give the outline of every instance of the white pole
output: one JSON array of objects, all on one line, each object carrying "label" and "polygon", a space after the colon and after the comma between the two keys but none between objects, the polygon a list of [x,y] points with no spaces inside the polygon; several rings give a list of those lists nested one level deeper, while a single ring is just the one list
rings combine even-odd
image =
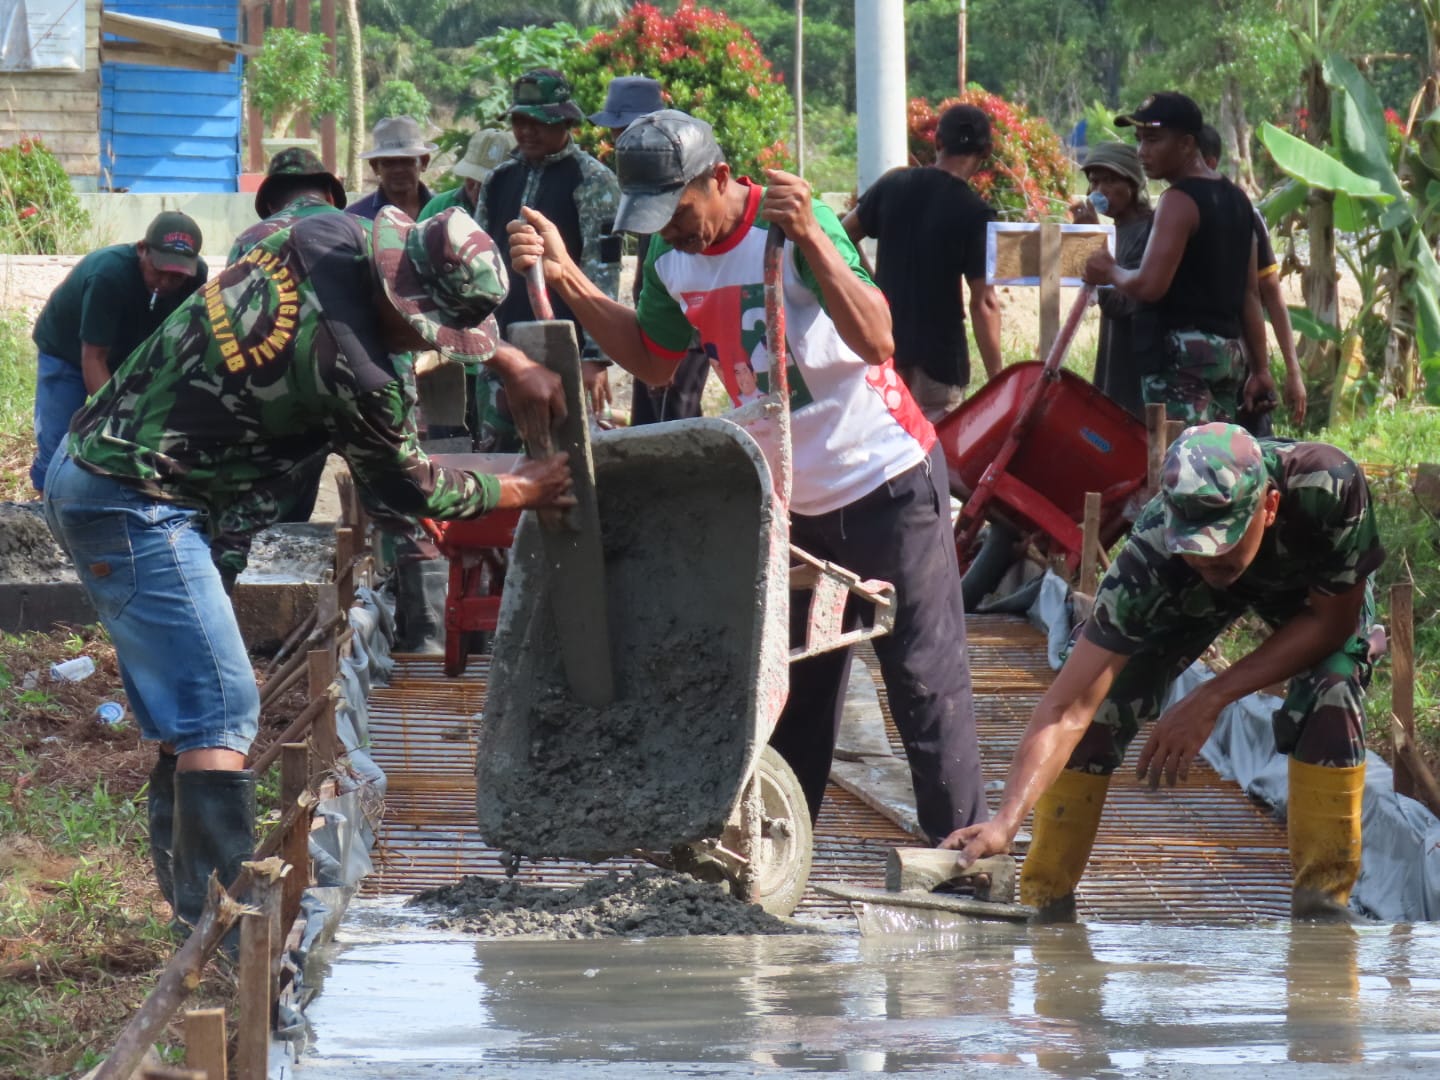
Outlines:
[{"label": "white pole", "polygon": [[904,21],[902,0],[855,0],[856,71],[858,158],[858,187],[862,193],[885,172],[908,162],[907,135]]},{"label": "white pole", "polygon": [[803,176],[805,167],[804,106],[803,75],[803,21],[804,5],[803,0],[796,0],[795,9],[794,64],[794,88],[793,97],[796,113],[796,146],[797,174]]}]

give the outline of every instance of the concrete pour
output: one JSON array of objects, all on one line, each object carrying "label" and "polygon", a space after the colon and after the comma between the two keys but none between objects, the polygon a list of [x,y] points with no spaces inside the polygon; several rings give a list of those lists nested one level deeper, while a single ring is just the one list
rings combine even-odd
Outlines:
[{"label": "concrete pour", "polygon": [[625,876],[614,872],[573,889],[523,885],[503,878],[467,876],[454,885],[423,891],[410,902],[427,909],[446,911],[434,926],[489,937],[528,936],[555,939],[618,937],[654,938],[699,935],[755,935],[808,932],[805,926],[772,916],[757,905],[738,900],[720,886],[659,870],[638,868]]},{"label": "concrete pour", "polygon": [[526,517],[517,536],[501,616],[478,755],[478,814],[481,835],[494,846],[522,854],[597,857],[638,848],[656,850],[719,833],[756,747],[752,675],[757,644],[756,587],[767,528],[755,458],[731,436],[702,431],[674,433],[673,443],[649,436],[596,442],[597,482],[605,559],[607,611],[618,699],[605,709],[580,706],[570,699],[558,647],[550,588],[536,522]]},{"label": "concrete pour", "polygon": [[28,503],[0,502],[0,580],[36,583],[44,583],[77,580],[68,560],[55,541],[46,522],[41,504],[37,501]]}]

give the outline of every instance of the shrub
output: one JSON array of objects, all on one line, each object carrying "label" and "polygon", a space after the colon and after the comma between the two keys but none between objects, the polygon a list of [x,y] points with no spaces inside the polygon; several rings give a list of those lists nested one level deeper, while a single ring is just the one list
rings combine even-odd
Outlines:
[{"label": "shrub", "polygon": [[25,136],[12,146],[0,148],[0,252],[19,254],[59,254],[71,245],[66,242],[89,229],[89,217],[81,206],[63,166],[38,137]]},{"label": "shrub", "polygon": [[[790,96],[749,32],[720,12],[695,6],[694,0],[684,0],[671,16],[648,4],[636,4],[612,31],[597,34],[584,48],[567,56],[562,68],[574,86],[577,100],[588,113],[600,110],[611,77],[644,74],[660,80],[668,104],[710,122],[729,162],[738,173],[758,175],[759,169],[792,165],[784,135],[789,132],[794,112]],[[583,146],[593,154],[609,155],[609,133],[588,125],[577,132]]]},{"label": "shrub", "polygon": [[431,101],[412,83],[402,78],[386,81],[373,95],[367,96],[367,125],[373,127],[379,120],[399,116],[413,117],[423,125],[430,119]]},{"label": "shrub", "polygon": [[503,115],[511,103],[514,81],[526,72],[538,68],[563,69],[565,59],[581,47],[582,39],[578,30],[570,23],[562,22],[546,27],[528,25],[522,28],[507,28],[476,42],[473,56],[464,69],[467,78],[480,86],[476,103],[469,111],[481,127],[505,127]]},{"label": "shrub", "polygon": [[1042,118],[1032,117],[1024,107],[974,87],[958,97],[949,98],[932,107],[923,97],[911,100],[908,111],[910,155],[916,164],[932,164],[936,156],[934,137],[940,114],[953,105],[968,104],[981,108],[990,118],[995,149],[987,164],[969,181],[977,193],[994,207],[1002,219],[1032,221],[1063,218],[1070,184],[1071,162],[1056,134]]},{"label": "shrub", "polygon": [[270,136],[285,137],[296,116],[303,111],[316,118],[342,112],[346,106],[346,87],[340,78],[330,74],[325,36],[290,28],[271,28],[266,31],[260,53],[246,63],[245,75],[248,100],[268,118]]}]

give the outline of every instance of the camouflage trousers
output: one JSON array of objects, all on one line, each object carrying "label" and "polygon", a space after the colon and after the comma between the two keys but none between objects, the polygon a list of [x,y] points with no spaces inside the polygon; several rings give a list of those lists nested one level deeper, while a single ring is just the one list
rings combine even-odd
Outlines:
[{"label": "camouflage trousers", "polygon": [[[1365,695],[1373,669],[1367,635],[1375,616],[1372,584],[1367,582],[1365,600],[1355,634],[1336,652],[1290,680],[1283,704],[1271,717],[1277,751],[1307,764],[1330,767],[1351,767],[1364,761]],[[1117,677],[1066,767],[1107,776],[1121,766],[1129,745],[1143,725],[1157,719],[1173,682],[1246,608],[1243,603],[1228,609],[1214,609],[1194,614],[1192,631],[1183,638],[1160,639],[1132,656]]]},{"label": "camouflage trousers", "polygon": [[471,431],[476,451],[484,453],[517,453],[523,451],[523,445],[506,403],[502,379],[483,368],[472,376],[472,394],[474,409],[471,415]]},{"label": "camouflage trousers", "polygon": [[1237,416],[1248,369],[1241,341],[1198,331],[1171,331],[1164,338],[1165,370],[1141,376],[1142,397],[1146,404],[1161,403],[1166,406],[1168,418],[1192,425],[1215,421],[1232,421]]}]

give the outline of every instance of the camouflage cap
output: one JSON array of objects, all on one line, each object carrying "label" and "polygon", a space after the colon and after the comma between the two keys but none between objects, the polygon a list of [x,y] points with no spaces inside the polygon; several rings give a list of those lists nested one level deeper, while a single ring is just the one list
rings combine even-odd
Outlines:
[{"label": "camouflage cap", "polygon": [[572,87],[560,71],[542,68],[529,71],[516,80],[513,89],[512,105],[506,116],[523,115],[546,124],[565,123],[578,124],[584,120],[584,115],[574,101]]},{"label": "camouflage cap", "polygon": [[374,257],[387,298],[414,328],[435,347],[459,362],[476,364],[493,355],[500,334],[493,313],[508,292],[508,274],[494,242],[463,209],[454,206],[418,224],[394,206],[384,206],[373,221],[372,242]]},{"label": "camouflage cap", "polygon": [[293,178],[314,177],[327,183],[333,204],[342,210],[347,204],[347,196],[343,185],[314,152],[304,147],[289,147],[278,152],[270,159],[265,178],[256,190],[255,207],[257,215],[263,219],[282,209],[285,189],[293,184]]},{"label": "camouflage cap", "polygon": [[1259,444],[1243,427],[1222,423],[1210,423],[1186,429],[1171,446],[1164,461],[1161,490],[1165,513],[1164,542],[1168,553],[1213,556],[1224,554],[1241,540],[1260,505],[1269,480]]}]

